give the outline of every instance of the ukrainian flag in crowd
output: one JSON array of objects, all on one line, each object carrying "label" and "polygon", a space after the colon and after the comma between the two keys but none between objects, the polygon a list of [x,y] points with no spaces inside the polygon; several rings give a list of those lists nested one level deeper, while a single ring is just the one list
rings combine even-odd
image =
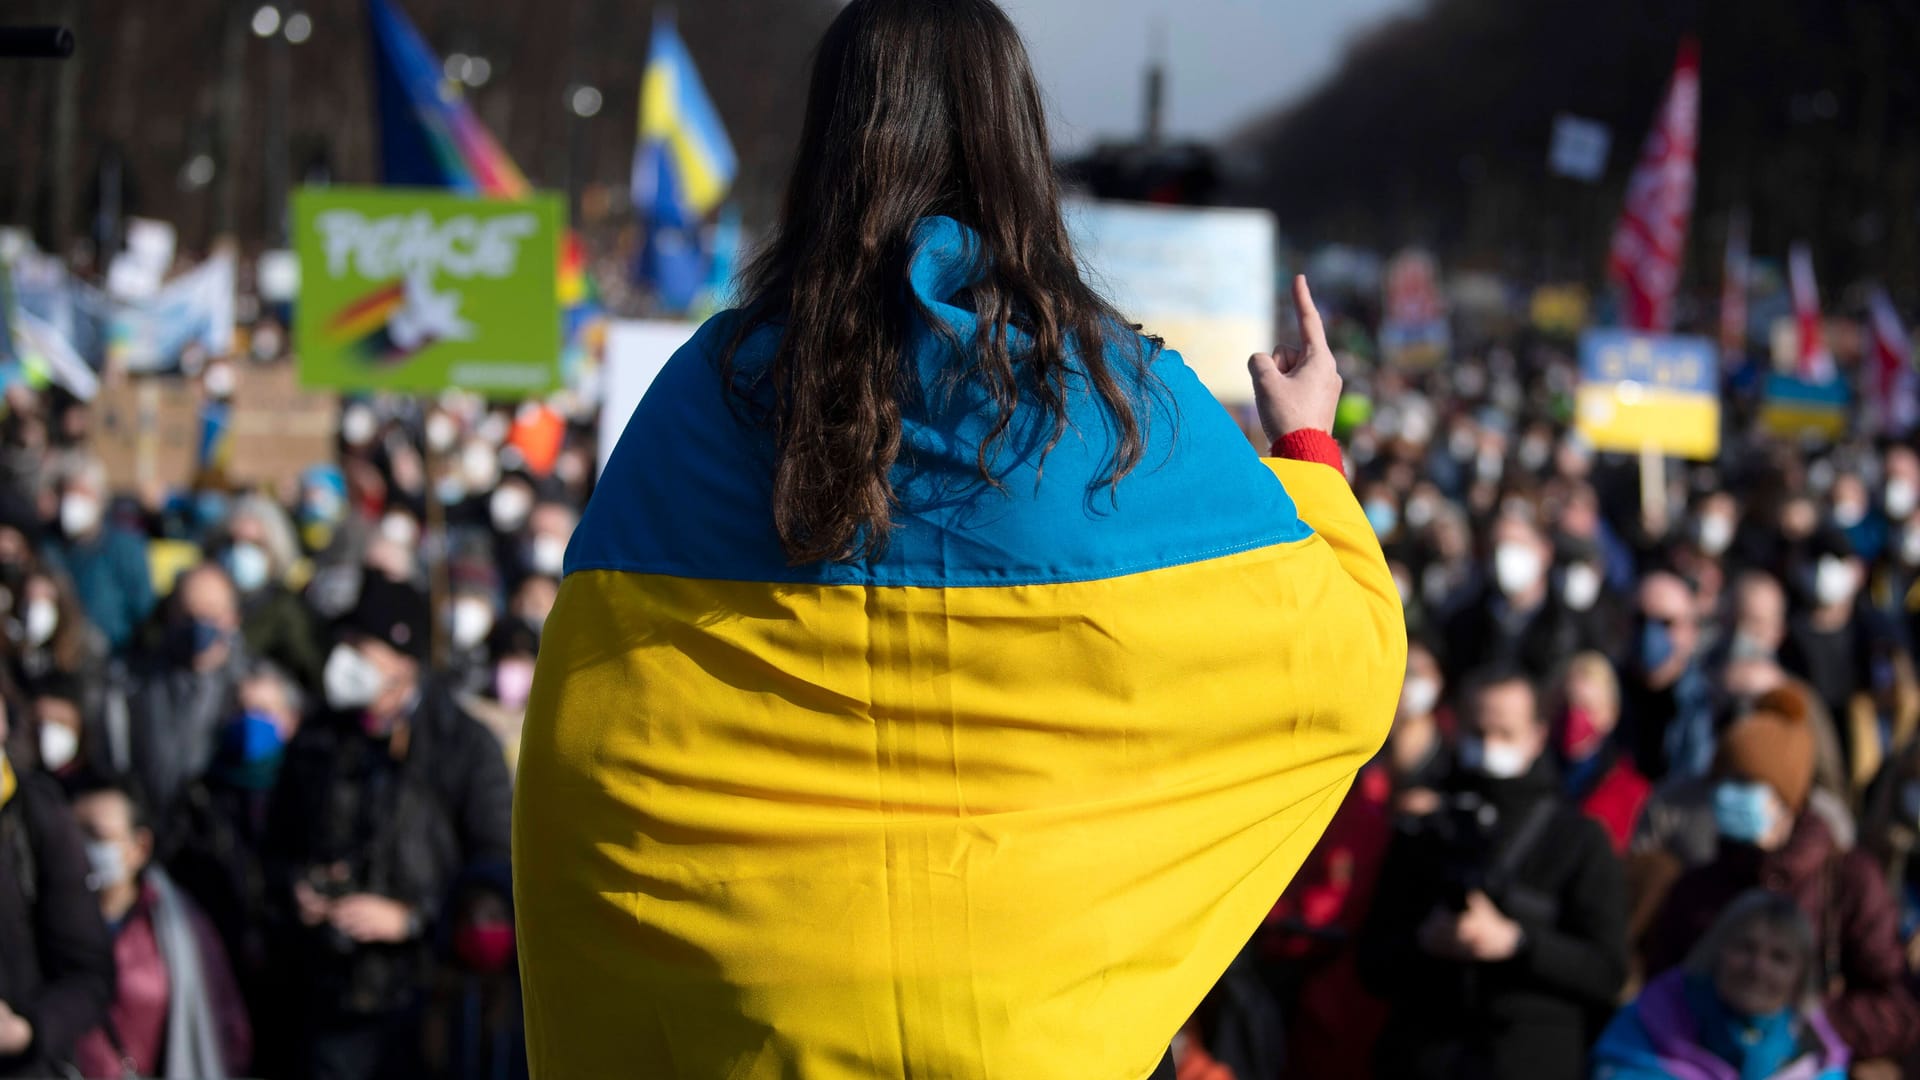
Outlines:
[{"label": "ukrainian flag in crowd", "polygon": [[[1383,743],[1400,689],[1407,641],[1398,595],[1373,532],[1341,472],[1324,464],[1261,459],[1176,352],[1159,351],[1153,367],[1168,390],[1139,397],[1150,419],[1143,466],[1109,489],[1111,419],[1079,379],[1068,407],[1073,428],[1040,464],[1052,428],[1029,408],[989,462],[999,486],[980,483],[976,456],[995,415],[986,391],[936,389],[965,361],[927,324],[908,343],[924,396],[904,406],[895,533],[884,554],[842,563],[789,565],[772,524],[772,436],[731,406],[714,363],[740,324],[723,312],[673,356],[632,417],[569,547],[562,593],[545,628],[518,771],[514,865],[530,1053],[535,1076],[1144,1078],[1320,837],[1360,766]],[[950,218],[930,218],[914,233],[911,286],[931,315],[967,341],[978,327],[964,297],[978,277],[977,238]],[[737,363],[748,374],[771,359],[778,331],[762,328],[745,339]]]},{"label": "ukrainian flag in crowd", "polygon": [[670,15],[657,15],[640,93],[640,122],[631,180],[632,202],[646,229],[638,277],[653,286],[665,307],[680,312],[691,306],[706,279],[707,259],[699,234],[702,223],[724,200],[738,168],[733,148]]}]

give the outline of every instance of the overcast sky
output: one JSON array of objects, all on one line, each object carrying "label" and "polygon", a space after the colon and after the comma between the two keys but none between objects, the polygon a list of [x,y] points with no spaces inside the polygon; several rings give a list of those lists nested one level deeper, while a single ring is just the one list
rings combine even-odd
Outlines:
[{"label": "overcast sky", "polygon": [[1101,137],[1136,134],[1141,124],[1143,74],[1155,20],[1165,26],[1168,66],[1167,126],[1170,136],[1215,136],[1275,103],[1295,97],[1330,72],[1350,34],[1386,14],[1411,9],[1414,0],[999,0],[1023,31],[1049,102],[1058,150],[1078,151]]}]

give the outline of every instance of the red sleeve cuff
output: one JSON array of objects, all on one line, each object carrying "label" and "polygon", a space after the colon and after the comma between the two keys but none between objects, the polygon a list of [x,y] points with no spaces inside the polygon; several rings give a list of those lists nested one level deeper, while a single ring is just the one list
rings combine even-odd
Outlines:
[{"label": "red sleeve cuff", "polygon": [[1270,456],[1294,460],[1319,463],[1344,472],[1343,457],[1339,445],[1330,434],[1318,430],[1305,429],[1282,436],[1272,444]]}]

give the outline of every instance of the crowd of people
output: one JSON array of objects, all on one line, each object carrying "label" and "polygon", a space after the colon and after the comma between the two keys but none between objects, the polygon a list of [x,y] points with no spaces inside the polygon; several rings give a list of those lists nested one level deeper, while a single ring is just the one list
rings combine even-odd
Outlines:
[{"label": "crowd of people", "polygon": [[1327,833],[1236,963],[1182,1034],[1181,1077],[1780,1077],[1920,1075],[1920,859],[1920,685],[1913,651],[1920,628],[1920,459],[1910,438],[1860,424],[1840,446],[1781,441],[1759,433],[1752,391],[1757,358],[1730,369],[1722,455],[1713,463],[1676,463],[1649,484],[1638,458],[1596,454],[1571,423],[1573,343],[1523,329],[1501,336],[1431,372],[1350,372],[1347,384],[1378,407],[1346,434],[1349,472],[1401,586],[1411,642],[1406,681],[1387,747],[1360,773]]},{"label": "crowd of people", "polygon": [[[1349,369],[1349,387],[1376,407],[1343,435],[1349,473],[1399,582],[1413,645],[1390,742],[1357,779],[1324,839],[1175,1044],[1181,1077],[1895,1076],[1920,1048],[1920,860],[1911,856],[1920,827],[1920,456],[1908,439],[1864,436],[1837,447],[1790,445],[1754,434],[1752,401],[1729,398],[1725,449],[1717,464],[1676,465],[1650,498],[1637,461],[1593,453],[1569,423],[1574,364],[1567,341],[1518,331],[1429,371]],[[592,415],[569,417],[559,446],[531,462],[513,438],[515,411],[467,397],[354,399],[343,406],[335,459],[306,470],[291,501],[208,472],[163,501],[119,491],[90,445],[97,419],[84,401],[12,388],[0,437],[0,1075],[354,1077],[523,1075],[508,849],[512,765],[542,629],[596,461]],[[151,550],[160,541],[192,544],[199,561],[165,580]]]},{"label": "crowd of people", "polygon": [[[120,491],[92,449],[93,410],[67,394],[12,389],[0,438],[0,1042],[0,1076],[339,1077],[524,1076],[508,859],[512,763],[543,622],[555,599],[565,547],[592,480],[592,427],[573,423],[532,462],[514,439],[515,413],[468,398],[351,400],[342,410],[337,458],[305,470],[292,501],[226,483],[211,469],[185,490],[149,503]],[[167,580],[157,550],[191,544],[194,562]],[[200,377],[213,394],[225,384],[218,361]]]}]

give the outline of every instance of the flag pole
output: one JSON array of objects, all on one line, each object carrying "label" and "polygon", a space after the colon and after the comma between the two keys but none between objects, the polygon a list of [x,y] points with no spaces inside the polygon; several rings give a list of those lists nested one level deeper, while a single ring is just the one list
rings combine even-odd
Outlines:
[{"label": "flag pole", "polygon": [[1664,453],[1651,442],[1643,443],[1640,455],[1640,493],[1643,526],[1652,540],[1664,537],[1668,531],[1667,510],[1666,462]]},{"label": "flag pole", "polygon": [[430,628],[430,662],[436,670],[445,670],[449,664],[446,618],[450,608],[449,542],[446,532],[445,510],[436,487],[443,459],[426,430],[434,404],[433,397],[424,393],[419,396],[422,403],[422,442],[425,496],[425,534],[428,539],[427,553],[429,574]]}]

